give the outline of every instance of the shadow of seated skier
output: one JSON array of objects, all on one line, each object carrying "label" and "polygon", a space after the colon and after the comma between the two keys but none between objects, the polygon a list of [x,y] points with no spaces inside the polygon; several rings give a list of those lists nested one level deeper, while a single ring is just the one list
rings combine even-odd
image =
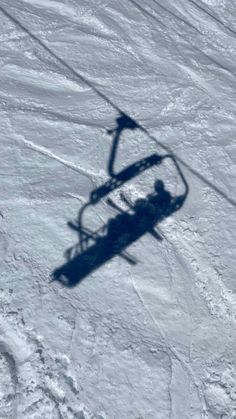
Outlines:
[{"label": "shadow of seated skier", "polygon": [[172,206],[173,198],[168,190],[165,189],[164,182],[161,180],[157,180],[154,184],[154,191],[156,191],[152,194],[148,195],[148,200],[149,204],[154,206],[156,212],[156,216],[157,216],[161,218],[166,215],[167,216]]},{"label": "shadow of seated skier", "polygon": [[155,225],[159,220],[164,218],[171,210],[172,198],[171,194],[164,188],[164,183],[158,180],[155,184],[155,193],[150,195],[145,199],[138,199],[132,204],[130,200],[122,193],[121,197],[126,204],[133,213],[133,214],[125,212],[110,199],[106,200],[108,204],[119,212],[119,214],[116,218],[109,221],[108,225],[107,238],[111,247],[116,249],[118,253],[125,247],[135,241],[144,234],[149,233],[156,239],[160,241],[162,240],[161,235],[155,230]]},{"label": "shadow of seated skier", "polygon": [[147,198],[138,199],[133,203],[123,194],[120,195],[122,199],[128,207],[134,213],[132,214],[125,212],[110,199],[106,200],[108,204],[119,212],[119,215],[114,219],[109,221],[107,236],[112,247],[116,246],[116,250],[119,251],[129,243],[130,244],[146,233],[150,233],[153,237],[159,241],[164,240],[157,230],[156,224],[160,222],[174,212],[180,209],[184,202],[185,198],[185,194],[175,197],[173,197],[169,191],[165,189],[164,181],[158,179],[154,184],[154,193],[147,196]]},{"label": "shadow of seated skier", "polygon": [[134,213],[135,213],[134,218],[134,223],[135,229],[140,236],[148,232],[152,235],[158,240],[162,240],[162,237],[158,234],[154,228],[156,221],[156,210],[155,206],[146,199],[137,199],[133,205],[124,195],[121,195],[122,199],[126,202],[130,209],[133,209]]},{"label": "shadow of seated skier", "polygon": [[107,245],[114,255],[119,254],[126,248],[131,239],[132,242],[132,233],[134,230],[135,225],[134,220],[134,216],[124,211],[119,207],[109,198],[106,202],[120,213],[116,217],[109,220],[107,226],[107,232],[106,237]]}]

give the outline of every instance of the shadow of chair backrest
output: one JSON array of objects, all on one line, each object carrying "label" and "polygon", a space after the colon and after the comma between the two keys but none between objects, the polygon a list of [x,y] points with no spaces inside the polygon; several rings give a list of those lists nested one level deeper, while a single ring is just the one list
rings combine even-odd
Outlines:
[{"label": "shadow of chair backrest", "polygon": [[148,169],[152,167],[161,163],[162,157],[156,154],[153,154],[148,157],[138,161],[131,165],[126,168],[117,174],[102,185],[93,191],[90,196],[90,200],[91,204],[95,204],[102,198],[103,198],[111,192],[120,187],[124,184]]}]

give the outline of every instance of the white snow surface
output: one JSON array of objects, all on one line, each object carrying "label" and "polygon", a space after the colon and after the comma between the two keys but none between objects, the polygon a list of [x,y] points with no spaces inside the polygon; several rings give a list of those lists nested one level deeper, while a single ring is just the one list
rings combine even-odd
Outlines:
[{"label": "white snow surface", "polygon": [[[0,0],[0,52],[1,200],[0,204],[1,264],[0,309],[0,419],[236,419],[236,316],[235,247],[236,231],[236,141],[236,3],[230,0]],[[125,250],[138,262],[132,265],[120,255],[116,255],[72,287],[62,282],[52,280],[52,272],[66,262],[65,251],[78,243],[77,233],[66,224],[76,219],[83,205],[89,201],[91,192],[110,179],[107,167],[114,134],[107,132],[116,128],[120,112],[136,121],[138,128],[122,130],[115,161],[116,173],[154,153],[174,156],[189,186],[189,193],[182,207],[162,220],[156,227],[164,240],[158,241],[147,232]],[[155,179],[162,179],[173,196],[181,193],[181,180],[174,164],[164,159],[162,163],[129,180],[85,211],[84,222],[93,232],[118,214],[107,203],[107,197],[127,211],[120,192],[133,202],[152,193]]]}]

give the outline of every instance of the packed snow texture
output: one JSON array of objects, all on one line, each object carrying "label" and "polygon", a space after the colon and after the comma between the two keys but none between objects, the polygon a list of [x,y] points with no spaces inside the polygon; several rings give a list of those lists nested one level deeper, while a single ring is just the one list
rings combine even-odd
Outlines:
[{"label": "packed snow texture", "polygon": [[[2,0],[0,4],[0,46],[1,202],[0,206],[1,262],[0,311],[0,419],[236,419],[235,243],[236,179],[235,159],[236,113],[236,4],[229,0]],[[173,197],[183,194],[182,173],[190,189],[179,211],[171,212],[155,225],[161,241],[147,232],[125,249],[127,253],[114,255],[72,287],[52,277],[55,270],[67,263],[68,249],[75,251],[79,236],[70,226],[85,205],[83,224],[90,231],[101,231],[118,213],[107,199],[128,214],[132,213],[121,198],[121,193],[132,203],[152,195],[155,181],[160,178]],[[114,160],[114,172],[118,173],[152,154],[171,157],[124,181],[95,203],[89,205],[91,193],[111,179],[107,169],[112,145],[118,132],[119,140]],[[128,123],[119,127],[119,117]]]}]

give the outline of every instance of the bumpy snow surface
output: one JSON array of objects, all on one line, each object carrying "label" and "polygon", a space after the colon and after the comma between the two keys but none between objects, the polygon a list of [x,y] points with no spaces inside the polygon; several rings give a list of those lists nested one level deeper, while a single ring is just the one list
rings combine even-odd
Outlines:
[{"label": "bumpy snow surface", "polygon": [[0,50],[1,198],[0,211],[1,257],[0,315],[0,419],[236,419],[235,247],[236,181],[235,158],[236,114],[236,3],[228,0],[0,0]]}]

